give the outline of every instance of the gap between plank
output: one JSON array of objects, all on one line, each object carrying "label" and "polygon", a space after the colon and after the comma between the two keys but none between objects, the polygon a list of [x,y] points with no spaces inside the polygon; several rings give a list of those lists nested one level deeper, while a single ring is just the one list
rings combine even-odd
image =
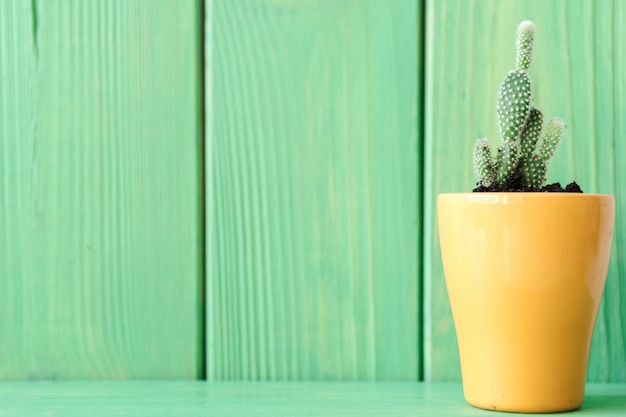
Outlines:
[{"label": "gap between plank", "polygon": [[425,364],[425,342],[424,338],[425,316],[425,296],[424,291],[425,287],[424,283],[425,279],[425,259],[424,255],[425,239],[424,227],[426,219],[425,214],[425,162],[425,91],[426,29],[426,10],[427,12],[426,0],[421,0],[418,9],[418,15],[417,22],[418,28],[417,32],[418,38],[418,78],[417,82],[418,102],[418,120],[417,135],[418,141],[417,145],[418,161],[417,176],[418,174],[418,199],[417,206],[419,211],[418,226],[418,271],[418,338],[420,346],[417,363],[418,369],[418,381],[424,381],[425,372],[424,368]]},{"label": "gap between plank", "polygon": [[199,267],[198,288],[199,295],[198,300],[199,327],[198,332],[198,379],[207,380],[207,320],[206,315],[207,309],[207,210],[206,169],[207,165],[206,160],[206,94],[205,90],[206,84],[206,67],[205,40],[206,2],[211,0],[199,0],[198,31],[199,38],[197,55],[198,59],[199,83],[199,154],[198,158],[199,164],[199,224],[200,232],[199,243],[200,263]]}]

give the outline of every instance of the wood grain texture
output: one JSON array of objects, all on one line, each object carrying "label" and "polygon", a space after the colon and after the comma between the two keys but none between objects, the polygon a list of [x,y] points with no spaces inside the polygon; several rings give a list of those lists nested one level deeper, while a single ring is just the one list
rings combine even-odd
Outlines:
[{"label": "wood grain texture", "polygon": [[193,378],[201,374],[199,355],[201,323],[199,289],[202,254],[200,248],[200,69],[199,1],[88,1],[76,0],[40,1],[0,1],[0,359],[0,379],[141,378]]},{"label": "wood grain texture", "polygon": [[418,337],[418,274],[419,266],[418,151],[419,10],[416,2],[277,0],[211,0],[207,12],[207,378],[264,380],[281,379],[417,379],[420,341]]},{"label": "wood grain texture", "polygon": [[[20,417],[53,416],[72,417],[85,416],[153,417],[164,416],[261,417],[291,416],[314,417],[341,416],[350,417],[397,416],[494,417],[494,412],[471,407],[464,401],[461,383],[429,383],[395,382],[374,383],[362,382],[280,382],[262,383],[234,382],[208,383],[204,381],[143,381],[105,382],[89,382],[19,383],[0,383],[0,416]],[[581,414],[591,417],[622,415],[626,405],[626,384],[588,384]],[[530,414],[517,414],[524,417]]]},{"label": "wood grain texture", "polygon": [[575,179],[585,192],[614,194],[617,206],[614,245],[605,294],[594,336],[588,378],[592,381],[626,381],[626,253],[625,217],[626,213],[626,146],[623,139],[626,135],[626,102],[625,34],[626,8],[623,1],[588,2],[583,0],[563,1],[431,1],[427,2],[425,135],[426,139],[425,234],[425,372],[427,380],[452,380],[460,377],[454,329],[443,277],[436,224],[435,201],[438,192],[470,192],[474,184],[471,162],[472,147],[478,137],[487,137],[497,144],[495,104],[498,86],[515,63],[515,34],[517,23],[527,18],[536,22],[535,58],[530,70],[535,95],[534,102],[547,119],[560,116],[567,124],[567,131],[548,172],[548,181],[567,183]]}]

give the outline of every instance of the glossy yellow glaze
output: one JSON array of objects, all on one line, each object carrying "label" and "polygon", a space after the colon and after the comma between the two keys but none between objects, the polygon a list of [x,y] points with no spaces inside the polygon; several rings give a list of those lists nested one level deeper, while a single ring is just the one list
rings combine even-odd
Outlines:
[{"label": "glossy yellow glaze", "polygon": [[582,404],[591,337],[606,278],[614,225],[614,198],[606,195],[526,193],[473,193],[469,194],[443,194],[438,197],[439,230],[444,270],[458,339],[465,397],[470,404],[482,408],[518,412],[550,412],[576,409]]}]

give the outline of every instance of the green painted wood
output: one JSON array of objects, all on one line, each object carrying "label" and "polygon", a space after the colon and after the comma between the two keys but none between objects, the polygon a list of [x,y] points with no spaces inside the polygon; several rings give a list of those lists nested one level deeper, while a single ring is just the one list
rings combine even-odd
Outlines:
[{"label": "green painted wood", "polygon": [[[460,383],[362,382],[281,382],[264,383],[236,382],[208,383],[203,381],[189,382],[130,381],[126,382],[108,382],[0,383],[0,416],[22,417],[49,416],[134,416],[213,416],[218,417],[239,416],[292,416],[315,417],[340,416],[402,416],[493,417],[494,412],[474,408],[465,403]],[[622,415],[626,409],[626,384],[591,384],[586,387],[586,396],[580,414],[591,417]]]},{"label": "green painted wood", "polygon": [[212,0],[207,3],[207,330],[207,378],[267,380],[279,379],[417,379],[420,350],[418,306],[419,234],[418,182],[419,70],[419,2],[275,0]]},{"label": "green painted wood", "polygon": [[625,35],[626,7],[623,1],[588,2],[583,0],[563,1],[433,1],[427,1],[425,138],[426,142],[425,231],[425,375],[428,380],[454,380],[460,377],[456,339],[443,276],[436,225],[435,200],[439,192],[463,192],[471,190],[474,184],[471,162],[472,147],[478,137],[486,137],[497,142],[495,105],[498,87],[508,70],[514,66],[515,30],[520,20],[530,19],[536,22],[535,58],[530,73],[535,94],[534,102],[547,118],[562,116],[567,126],[566,134],[548,173],[548,181],[567,183],[575,179],[586,192],[615,194],[617,207],[614,244],[605,295],[597,323],[592,349],[588,378],[592,381],[626,381],[626,289],[626,224],[626,196],[619,192],[626,187],[626,121]]},{"label": "green painted wood", "polygon": [[200,142],[199,1],[40,1],[0,1],[0,359],[0,379],[139,378],[195,378],[201,371],[199,284],[202,254],[200,250]]}]

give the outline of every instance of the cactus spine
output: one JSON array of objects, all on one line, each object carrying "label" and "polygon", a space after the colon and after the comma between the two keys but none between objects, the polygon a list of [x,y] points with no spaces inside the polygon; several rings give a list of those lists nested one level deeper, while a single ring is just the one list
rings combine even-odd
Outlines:
[{"label": "cactus spine", "polygon": [[479,139],[474,150],[474,166],[479,185],[488,187],[495,182],[497,187],[505,188],[505,183],[515,178],[519,178],[523,187],[534,190],[540,189],[543,185],[548,164],[560,141],[565,127],[561,119],[553,119],[548,123],[545,134],[541,137],[543,114],[538,110],[531,107],[532,97],[531,84],[527,71],[532,60],[532,53],[535,29],[533,22],[523,20],[518,27],[517,42],[516,69],[510,71],[500,87],[497,103],[498,124],[501,141],[495,160],[492,161],[488,139]]}]

